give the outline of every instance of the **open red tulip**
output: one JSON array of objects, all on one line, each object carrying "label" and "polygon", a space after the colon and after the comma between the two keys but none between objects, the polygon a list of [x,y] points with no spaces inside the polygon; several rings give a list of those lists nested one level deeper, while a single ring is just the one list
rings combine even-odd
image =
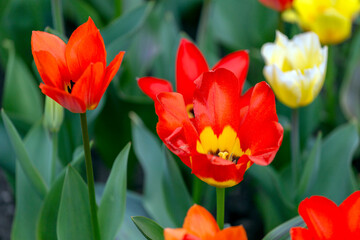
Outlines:
[{"label": "open red tulip", "polygon": [[291,7],[294,0],[259,0],[262,4],[277,11],[283,11]]},{"label": "open red tulip", "polygon": [[[193,43],[186,39],[181,39],[177,53],[176,64],[176,91],[183,95],[188,113],[191,117],[193,109],[192,103],[195,86],[194,82],[202,73],[210,71],[208,65],[204,57],[198,48]],[[220,68],[225,68],[233,72],[237,78],[241,81],[241,88],[243,85],[248,69],[249,57],[246,51],[241,50],[227,55],[218,62],[212,69],[213,70]],[[157,95],[161,92],[172,92],[173,90],[171,83],[163,79],[152,77],[143,77],[138,79],[138,84],[142,91],[155,101]]]},{"label": "open red tulip", "polygon": [[313,196],[302,201],[299,206],[299,212],[307,226],[307,228],[297,227],[291,229],[290,233],[292,240],[354,240],[360,239],[360,191],[357,191],[352,194],[338,206],[333,202],[325,197],[321,196]]},{"label": "open red tulip", "polygon": [[193,82],[195,86],[192,101],[188,103],[193,105],[193,117],[189,117],[185,100],[182,94],[173,92],[162,92],[156,95],[155,107],[159,120],[157,126],[157,133],[168,148],[180,157],[185,164],[192,169],[192,173],[208,184],[217,187],[232,187],[241,181],[246,170],[254,163],[264,165],[271,163],[282,141],[283,135],[283,128],[278,122],[275,106],[275,99],[274,94],[268,84],[263,82],[257,84],[243,95],[241,95],[244,79],[240,79],[232,72],[223,68],[219,68],[213,71],[205,72]]},{"label": "open red tulip", "polygon": [[173,229],[168,228],[164,229],[164,234],[165,240],[247,240],[247,236],[245,230],[242,226],[230,227],[220,231],[220,230],[215,220],[211,214],[204,208],[200,206],[195,204],[188,211],[183,224],[183,228]]},{"label": "open red tulip", "polygon": [[72,112],[77,113],[83,113],[87,110],[94,110],[98,105],[100,100],[119,68],[123,58],[124,52],[120,52],[106,68],[106,51],[102,37],[91,18],[89,17],[88,21],[77,28],[72,34],[67,44],[66,44],[58,37],[50,33],[38,31],[33,31],[31,39],[32,53],[39,73],[44,83],[39,84],[42,92]]}]

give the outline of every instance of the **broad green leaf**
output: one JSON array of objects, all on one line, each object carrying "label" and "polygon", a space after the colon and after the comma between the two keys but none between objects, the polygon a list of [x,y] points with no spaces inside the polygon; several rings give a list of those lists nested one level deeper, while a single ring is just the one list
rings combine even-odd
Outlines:
[{"label": "broad green leaf", "polygon": [[146,129],[141,120],[135,113],[130,113],[130,117],[132,121],[132,130],[134,151],[145,173],[144,186],[144,207],[150,215],[152,217],[162,225],[168,227],[175,227],[176,225],[173,220],[169,211],[166,207],[166,198],[162,182],[163,176],[163,171],[165,163],[165,159],[159,143],[155,136]]},{"label": "broad green leaf", "polygon": [[[44,200],[38,219],[36,232],[37,240],[57,240],[57,234],[56,230],[58,214],[63,186],[64,181],[65,177],[66,169],[65,167],[51,187],[49,191]],[[84,162],[84,156],[83,147],[81,146],[73,153],[73,159],[71,164],[75,169],[79,170]]]},{"label": "broad green leaf", "polygon": [[163,233],[164,229],[162,227],[152,220],[148,218],[141,216],[135,216],[137,217],[132,217],[132,219],[135,225],[148,240],[162,240],[164,239],[164,235]]},{"label": "broad green leaf", "polygon": [[174,158],[172,157],[170,152],[166,149],[164,145],[163,146],[166,161],[164,165],[164,175],[163,180],[166,202],[168,209],[174,209],[170,213],[175,221],[177,226],[182,226],[184,219],[189,208],[193,205],[193,201],[187,189],[184,181],[179,170]]},{"label": "broad green leaf", "polygon": [[262,240],[290,240],[290,237],[289,232],[292,227],[305,227],[305,225],[301,217],[300,216],[296,216],[298,217],[293,218],[282,224],[277,227],[267,234]]},{"label": "broad green leaf", "polygon": [[125,147],[119,154],[116,159],[112,167],[109,177],[105,186],[104,194],[103,194],[98,211],[98,215],[100,231],[101,239],[104,240],[113,240],[121,225],[124,216],[126,203],[126,186],[127,166],[128,156],[130,148],[130,143],[125,146]]},{"label": "broad green leaf", "polygon": [[[43,202],[43,198],[38,193],[31,181],[29,181],[28,175],[23,171],[23,167],[18,160],[16,166],[16,209],[11,236],[11,239],[18,240],[24,240],[22,239],[32,240],[36,240],[36,222],[40,213],[40,209]],[[30,131],[24,140],[24,150],[28,155],[29,159],[28,159],[41,178],[45,180],[48,185],[50,181],[51,163],[50,158],[51,160],[52,147],[50,139],[47,132],[41,124],[36,124]]]},{"label": "broad green leaf", "polygon": [[[39,172],[39,171],[31,160],[27,151],[16,129],[2,108],[1,113],[5,127],[11,142],[16,154],[18,162],[19,162],[23,171],[33,187],[38,193],[41,198],[45,197],[47,190],[47,186],[44,179]],[[49,172],[50,174],[50,169]]]},{"label": "broad green leaf", "polygon": [[325,138],[321,147],[321,155],[318,173],[308,193],[310,195],[322,195],[332,200],[336,203],[339,204],[354,191],[358,188],[355,183],[354,176],[351,165],[352,163],[353,155],[358,145],[359,139],[357,131],[357,125],[354,123],[348,123],[337,128]]},{"label": "broad green leaf", "polygon": [[77,22],[77,25],[81,25],[87,21],[89,16],[92,18],[98,29],[99,28],[103,26],[103,24],[102,19],[98,12],[92,5],[87,2],[89,1],[79,0],[74,1],[72,0],[66,0],[68,1],[64,1],[64,10],[65,14],[75,22]]},{"label": "broad green leaf", "polygon": [[8,39],[3,45],[9,50],[9,56],[7,66],[4,86],[3,107],[7,112],[10,117],[18,123],[24,125],[24,129],[32,125],[41,118],[43,106],[40,95],[40,90],[37,86],[36,82],[25,63],[15,54],[14,44]]},{"label": "broad green leaf", "polygon": [[0,147],[1,145],[0,152],[0,168],[4,170],[12,176],[15,176],[15,154],[11,146],[11,144],[10,140],[7,135],[6,130],[2,121],[0,119]]},{"label": "broad green leaf", "polygon": [[90,206],[88,198],[87,187],[85,183],[81,177],[74,168],[69,165],[66,173],[62,192],[61,196],[61,200],[59,209],[58,218],[57,232],[59,240],[89,240],[93,239],[92,232],[91,220],[90,211]]},{"label": "broad green leaf", "polygon": [[118,234],[116,239],[134,239],[141,240],[146,238],[139,232],[139,231],[131,219],[131,216],[140,216],[149,217],[148,213],[145,210],[143,206],[143,199],[139,194],[129,191],[127,191],[126,196],[126,200],[127,204],[125,212],[125,216],[124,221]]},{"label": "broad green leaf", "polygon": [[149,2],[139,6],[116,19],[113,23],[109,25],[101,31],[105,44],[107,52],[107,62],[109,62],[121,51],[127,50],[127,47],[132,41],[130,37],[142,26],[154,4],[153,2]]},{"label": "broad green leaf", "polygon": [[297,196],[301,196],[301,200],[305,197],[304,195],[311,187],[315,183],[319,170],[321,151],[322,137],[321,133],[319,133],[316,141],[312,149],[312,150],[307,159],[305,159],[305,166],[303,170],[302,168],[302,173],[297,191]]}]

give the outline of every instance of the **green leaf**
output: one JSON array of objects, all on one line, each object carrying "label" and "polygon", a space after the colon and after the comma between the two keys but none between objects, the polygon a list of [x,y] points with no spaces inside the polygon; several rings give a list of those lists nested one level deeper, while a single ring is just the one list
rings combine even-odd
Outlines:
[{"label": "green leaf", "polygon": [[93,239],[92,232],[91,220],[90,211],[90,206],[88,198],[87,187],[85,183],[81,177],[74,168],[69,165],[66,173],[62,193],[59,211],[58,216],[58,220],[57,231],[59,240],[89,240]]},{"label": "green leaf", "polygon": [[[18,240],[28,239],[29,240],[35,240],[36,234],[36,222],[38,218],[43,201],[42,197],[38,193],[38,192],[23,170],[22,166],[18,160],[16,166],[16,209],[11,236],[11,239]],[[51,159],[52,147],[50,139],[47,132],[40,123],[33,127],[25,138],[23,147],[27,154],[32,165],[43,179],[48,183],[50,182]]]},{"label": "green leaf", "polygon": [[357,125],[354,123],[348,123],[337,128],[324,139],[321,149],[321,157],[319,165],[319,170],[317,176],[308,192],[308,196],[315,195],[322,195],[332,200],[336,203],[339,204],[354,191],[357,189],[355,178],[351,166],[354,153],[358,145],[359,139],[357,132]]},{"label": "green leaf", "polygon": [[[57,240],[57,234],[56,230],[57,226],[57,221],[60,203],[62,190],[66,172],[66,168],[64,168],[56,180],[51,187],[45,199],[41,209],[37,223],[37,233],[36,231],[37,240]],[[84,155],[83,146],[79,146],[74,152],[73,157],[71,164],[75,169],[80,170],[84,161]]]},{"label": "green leaf", "polygon": [[320,165],[319,167],[320,164],[322,137],[321,133],[319,133],[316,141],[309,156],[306,160],[304,169],[302,171],[303,175],[302,173],[300,181],[297,191],[297,196],[301,196],[301,199],[304,199],[304,195],[311,187],[315,182],[319,171]]},{"label": "green leaf", "polygon": [[126,196],[126,200],[127,204],[126,208],[124,221],[118,234],[116,239],[135,239],[139,240],[141,239],[145,239],[134,224],[132,220],[131,221],[131,216],[141,216],[148,217],[148,213],[145,210],[143,206],[143,201],[142,197],[138,194],[130,191],[127,191]]},{"label": "green leaf", "polygon": [[162,225],[168,227],[175,227],[176,225],[173,220],[169,211],[166,207],[166,198],[162,182],[163,176],[163,170],[165,166],[165,159],[159,143],[155,136],[146,129],[141,120],[135,113],[131,112],[130,117],[132,121],[132,130],[134,151],[145,173],[144,186],[144,207],[151,216]]},{"label": "green leaf", "polygon": [[282,224],[277,227],[267,234],[262,240],[286,240],[290,239],[290,237],[289,232],[292,227],[305,227],[305,225],[301,217],[300,216],[296,216],[298,217],[293,218]]},{"label": "green leaf", "polygon": [[[2,108],[1,113],[5,127],[11,142],[16,154],[18,160],[25,174],[30,181],[33,187],[38,193],[41,198],[44,198],[47,192],[47,186],[44,179],[39,172],[32,161],[31,161],[27,151],[17,131],[11,121],[8,117]],[[49,172],[50,174],[50,169]]]},{"label": "green leaf", "polygon": [[137,217],[132,217],[132,219],[136,226],[141,232],[148,240],[162,240],[164,239],[163,228],[155,222],[152,220],[148,218],[140,216],[135,216]]},{"label": "green leaf", "polygon": [[182,225],[187,212],[189,208],[193,205],[193,201],[187,189],[178,167],[174,159],[164,145],[163,146],[165,155],[164,174],[163,180],[166,202],[168,209],[174,209],[170,213],[175,221],[177,226],[181,226]]},{"label": "green leaf", "polygon": [[113,240],[121,225],[124,216],[126,203],[126,186],[127,166],[128,156],[130,148],[130,144],[129,142],[119,154],[116,159],[112,167],[112,169],[106,184],[105,188],[98,211],[99,224],[101,236],[101,240]]},{"label": "green leaf", "polygon": [[0,119],[0,147],[1,145],[0,152],[0,168],[4,170],[12,176],[14,177],[15,175],[15,153],[12,148],[10,140],[7,135],[6,130],[2,121]]},{"label": "green leaf", "polygon": [[98,28],[100,28],[103,24],[102,19],[98,12],[93,6],[88,3],[88,1],[78,0],[74,1],[70,0],[66,1],[64,1],[64,9],[68,16],[70,18],[74,21],[77,22],[77,25],[81,25],[87,21],[89,16],[92,18]]},{"label": "green leaf", "polygon": [[107,52],[107,61],[109,62],[121,51],[125,51],[131,42],[130,36],[133,34],[142,26],[146,19],[154,4],[152,1],[147,3],[143,4],[128,12],[118,18],[111,24],[101,31],[105,44]]},{"label": "green leaf", "polygon": [[25,124],[27,127],[32,125],[40,119],[42,115],[42,111],[43,107],[40,95],[40,90],[37,86],[36,82],[26,65],[15,53],[13,42],[6,40],[4,46],[9,50],[9,57],[7,66],[4,86],[3,107],[7,112],[11,118],[22,124]]}]

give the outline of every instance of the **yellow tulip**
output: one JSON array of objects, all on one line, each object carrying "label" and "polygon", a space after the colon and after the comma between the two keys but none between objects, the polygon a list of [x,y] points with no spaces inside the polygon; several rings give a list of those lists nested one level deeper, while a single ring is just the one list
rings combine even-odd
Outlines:
[{"label": "yellow tulip", "polygon": [[317,35],[312,32],[303,33],[296,36],[290,40],[280,32],[277,32],[275,43],[267,43],[262,46],[261,53],[265,60],[266,65],[263,70],[264,76],[271,86],[277,97],[284,104],[292,108],[296,108],[310,104],[319,93],[323,85],[326,71],[327,61],[327,46],[322,48]]},{"label": "yellow tulip", "polygon": [[351,30],[352,20],[356,17],[360,10],[360,0],[295,0],[293,4],[294,10],[289,10],[283,13],[283,17],[286,21],[297,22],[300,26],[302,28],[307,31],[309,30],[315,32],[319,37],[322,44],[339,44],[351,36]]}]

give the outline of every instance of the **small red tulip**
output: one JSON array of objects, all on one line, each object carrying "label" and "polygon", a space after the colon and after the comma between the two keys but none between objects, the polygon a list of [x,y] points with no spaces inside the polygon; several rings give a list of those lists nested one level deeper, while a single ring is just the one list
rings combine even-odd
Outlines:
[{"label": "small red tulip", "polygon": [[277,11],[283,11],[291,7],[293,2],[293,0],[259,0],[262,4]]},{"label": "small red tulip", "polygon": [[70,111],[76,113],[83,113],[87,110],[94,110],[98,105],[100,100],[119,68],[123,58],[124,52],[120,52],[106,68],[106,52],[103,39],[91,18],[89,17],[88,21],[77,28],[72,34],[67,44],[66,44],[58,37],[50,33],[38,31],[33,31],[31,40],[32,52],[39,73],[44,83],[39,84],[42,92]]}]

